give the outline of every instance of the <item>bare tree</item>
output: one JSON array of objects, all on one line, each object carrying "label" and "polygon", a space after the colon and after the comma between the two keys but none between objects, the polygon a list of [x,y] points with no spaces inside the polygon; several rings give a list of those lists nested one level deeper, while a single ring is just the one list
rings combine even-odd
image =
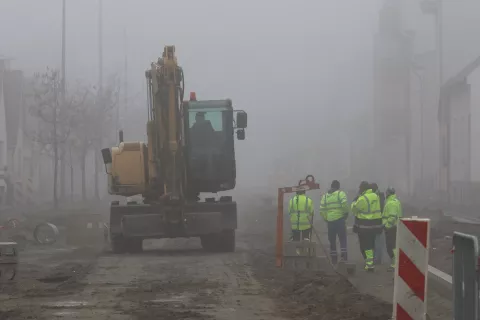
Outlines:
[{"label": "bare tree", "polygon": [[116,114],[119,102],[120,84],[119,79],[115,74],[109,77],[106,85],[98,92],[96,104],[96,120],[95,131],[96,133],[93,142],[95,161],[95,198],[99,200],[99,176],[101,165],[101,156],[100,151],[105,141],[109,143],[113,142],[116,135],[115,129],[117,125],[117,119]]},{"label": "bare tree", "polygon": [[89,150],[94,150],[95,172],[95,198],[99,199],[99,189],[100,157],[98,150],[102,148],[102,144],[111,137],[115,126],[115,109],[118,103],[118,99],[119,85],[116,77],[112,77],[108,84],[103,88],[101,97],[96,91],[98,89],[94,87],[87,89],[89,93],[80,108],[75,119],[75,123],[74,131],[69,142],[80,163],[80,168],[82,175],[82,196],[83,200],[87,200],[86,189],[86,161]]},{"label": "bare tree", "polygon": [[61,153],[61,147],[68,139],[73,128],[74,128],[81,106],[86,97],[86,93],[76,92],[70,95],[68,99],[63,104],[60,92],[62,81],[59,70],[47,68],[46,72],[41,74],[35,74],[33,81],[32,103],[29,109],[30,113],[40,120],[39,127],[37,131],[26,132],[33,141],[37,142],[42,149],[43,153],[46,153],[52,157],[54,170],[53,185],[53,199],[54,207],[58,208],[58,175],[59,159],[64,157]]}]

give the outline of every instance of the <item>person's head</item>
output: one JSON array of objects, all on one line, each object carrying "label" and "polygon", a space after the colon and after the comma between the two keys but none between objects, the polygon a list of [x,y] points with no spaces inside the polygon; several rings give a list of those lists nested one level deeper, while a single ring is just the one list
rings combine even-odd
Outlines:
[{"label": "person's head", "polygon": [[200,122],[205,121],[205,112],[197,112],[195,118],[196,122]]},{"label": "person's head", "polygon": [[359,192],[362,193],[369,189],[369,183],[366,181],[362,181],[359,186]]},{"label": "person's head", "polygon": [[295,193],[298,195],[303,195],[307,192],[304,190],[299,190]]},{"label": "person's head", "polygon": [[373,192],[377,192],[378,191],[378,187],[377,183],[371,183],[369,187],[371,189],[372,189]]},{"label": "person's head", "polygon": [[390,196],[391,195],[395,195],[395,189],[392,187],[388,187],[386,191],[386,197]]},{"label": "person's head", "polygon": [[340,189],[340,182],[337,180],[333,180],[331,184],[331,189],[336,190]]}]

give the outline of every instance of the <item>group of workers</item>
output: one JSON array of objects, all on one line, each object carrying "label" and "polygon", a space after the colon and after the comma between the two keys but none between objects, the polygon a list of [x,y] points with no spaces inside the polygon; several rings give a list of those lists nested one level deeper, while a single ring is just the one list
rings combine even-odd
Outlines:
[{"label": "group of workers", "polygon": [[[361,182],[357,194],[349,207],[346,193],[340,189],[340,181],[334,180],[331,184],[331,188],[321,196],[319,212],[322,218],[327,224],[330,247],[330,258],[333,264],[337,264],[338,258],[337,246],[336,242],[338,237],[340,244],[340,261],[346,262],[348,258],[347,243],[347,220],[350,210],[354,217],[354,224],[351,230],[358,235],[361,253],[365,261],[365,271],[375,271],[375,259],[379,252],[375,250],[375,245],[384,233],[386,249],[391,261],[389,270],[394,270],[395,266],[396,234],[398,221],[402,216],[402,207],[393,187],[388,187],[385,193],[380,192],[376,183]],[[310,240],[312,235],[314,214],[314,205],[312,199],[306,195],[305,190],[301,190],[289,201],[289,212],[293,241]]]}]

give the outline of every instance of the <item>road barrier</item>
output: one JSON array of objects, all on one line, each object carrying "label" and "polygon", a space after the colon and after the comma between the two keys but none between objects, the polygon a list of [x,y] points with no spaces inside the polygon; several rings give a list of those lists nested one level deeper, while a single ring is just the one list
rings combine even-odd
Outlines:
[{"label": "road barrier", "polygon": [[470,319],[474,320],[478,319],[479,314],[478,309],[479,305],[478,264],[479,247],[477,237],[471,235],[455,232],[453,236],[453,274],[452,278],[454,319],[462,320]]},{"label": "road barrier", "polygon": [[427,286],[428,272],[430,219],[421,219],[416,217],[400,219],[397,229],[397,244],[398,252],[394,283],[393,319],[400,320],[425,320],[427,313]]},{"label": "road barrier", "polygon": [[18,260],[18,256],[17,243],[13,242],[0,242],[0,283],[2,283],[14,280],[17,270]]}]

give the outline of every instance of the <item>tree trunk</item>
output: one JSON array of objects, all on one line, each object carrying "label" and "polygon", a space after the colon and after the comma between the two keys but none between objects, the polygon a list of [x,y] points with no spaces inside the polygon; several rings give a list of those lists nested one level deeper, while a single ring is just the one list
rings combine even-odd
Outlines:
[{"label": "tree trunk", "polygon": [[70,202],[74,203],[74,168],[72,164],[70,166]]},{"label": "tree trunk", "polygon": [[95,173],[95,199],[100,199],[99,190],[99,148],[96,147],[94,150],[94,155]]},{"label": "tree trunk", "polygon": [[65,150],[66,146],[62,146],[60,149],[60,160],[61,158],[60,167],[60,201],[62,201],[65,199],[66,187],[66,154]]},{"label": "tree trunk", "polygon": [[70,200],[73,204],[74,200],[74,170],[73,163],[72,152],[71,147],[69,147],[69,151],[70,169]]},{"label": "tree trunk", "polygon": [[57,144],[55,136],[54,138],[54,164],[54,178],[53,189],[54,187],[53,194],[54,209],[58,208],[58,197],[57,193],[58,173],[58,151]]},{"label": "tree trunk", "polygon": [[82,200],[85,201],[87,200],[86,191],[86,152],[84,152],[81,157],[81,166],[82,184]]},{"label": "tree trunk", "polygon": [[54,167],[54,171],[53,196],[54,208],[57,209],[58,207],[57,183],[58,181],[58,160],[59,153],[58,155],[57,124],[57,118],[56,118],[58,106],[57,91],[55,87],[54,90],[54,100],[55,106],[54,110],[53,131],[53,135]]}]

